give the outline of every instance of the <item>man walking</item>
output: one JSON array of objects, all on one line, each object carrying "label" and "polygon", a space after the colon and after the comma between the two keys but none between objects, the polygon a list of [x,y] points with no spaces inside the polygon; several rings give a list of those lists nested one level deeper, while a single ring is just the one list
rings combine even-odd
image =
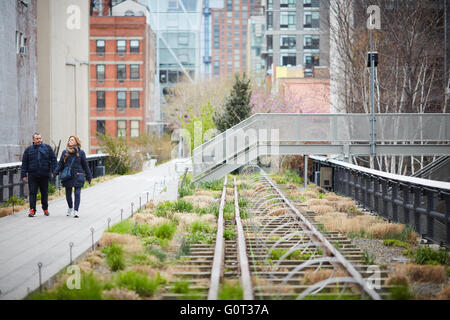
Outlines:
[{"label": "man walking", "polygon": [[38,133],[33,133],[33,145],[29,147],[25,150],[22,158],[21,177],[24,181],[28,181],[29,191],[29,200],[30,204],[29,217],[34,217],[36,214],[36,201],[38,189],[40,189],[42,206],[45,216],[49,216],[48,207],[48,188],[49,178],[54,177],[53,173],[57,165],[57,160],[54,152],[50,146],[42,143],[42,136]]}]

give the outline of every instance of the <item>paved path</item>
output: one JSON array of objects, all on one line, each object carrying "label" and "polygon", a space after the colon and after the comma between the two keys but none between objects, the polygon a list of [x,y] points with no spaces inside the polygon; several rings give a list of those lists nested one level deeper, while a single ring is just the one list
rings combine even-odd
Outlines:
[{"label": "paved path", "polygon": [[73,242],[72,255],[74,260],[91,248],[92,242],[91,228],[94,229],[94,242],[99,241],[103,233],[108,228],[108,218],[111,218],[111,226],[121,220],[121,209],[123,209],[123,220],[131,215],[131,203],[134,202],[134,211],[138,210],[140,197],[143,206],[148,200],[173,200],[177,199],[178,178],[182,171],[180,162],[185,160],[174,160],[156,167],[150,166],[144,171],[134,175],[121,176],[81,191],[80,219],[66,216],[67,205],[64,197],[49,202],[50,217],[44,216],[40,206],[36,217],[32,218],[27,217],[27,212],[22,212],[0,219],[0,300],[23,299],[29,292],[39,288],[39,273],[38,262],[42,263],[41,275],[43,283],[50,279],[70,263],[69,243]]}]

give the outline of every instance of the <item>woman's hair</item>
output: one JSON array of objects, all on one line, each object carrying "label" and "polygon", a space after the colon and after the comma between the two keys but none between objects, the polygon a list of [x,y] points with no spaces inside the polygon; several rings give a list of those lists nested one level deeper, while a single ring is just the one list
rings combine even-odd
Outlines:
[{"label": "woman's hair", "polygon": [[81,142],[79,138],[78,137],[73,135],[74,136],[71,136],[69,137],[67,145],[69,146],[69,140],[72,138],[74,138],[79,148],[80,146],[81,148]]}]

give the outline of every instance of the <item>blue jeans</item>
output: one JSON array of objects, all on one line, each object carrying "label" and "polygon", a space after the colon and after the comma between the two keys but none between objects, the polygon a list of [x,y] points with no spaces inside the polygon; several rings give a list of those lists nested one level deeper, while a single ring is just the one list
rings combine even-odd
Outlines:
[{"label": "blue jeans", "polygon": [[[77,211],[78,211],[80,203],[81,193],[81,187],[74,187],[75,199],[75,206],[74,210]],[[67,187],[65,188],[66,194],[66,200],[69,207],[69,208],[73,208],[72,195],[72,187]]]}]

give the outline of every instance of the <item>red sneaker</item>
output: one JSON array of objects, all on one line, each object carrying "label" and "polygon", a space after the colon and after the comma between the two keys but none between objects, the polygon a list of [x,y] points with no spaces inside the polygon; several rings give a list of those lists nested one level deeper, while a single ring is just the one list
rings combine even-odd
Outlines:
[{"label": "red sneaker", "polygon": [[44,210],[44,214],[45,216],[49,216],[49,211],[48,210]]},{"label": "red sneaker", "polygon": [[35,211],[34,209],[30,209],[29,211],[29,215],[27,216],[31,217],[35,217],[36,212]]}]

